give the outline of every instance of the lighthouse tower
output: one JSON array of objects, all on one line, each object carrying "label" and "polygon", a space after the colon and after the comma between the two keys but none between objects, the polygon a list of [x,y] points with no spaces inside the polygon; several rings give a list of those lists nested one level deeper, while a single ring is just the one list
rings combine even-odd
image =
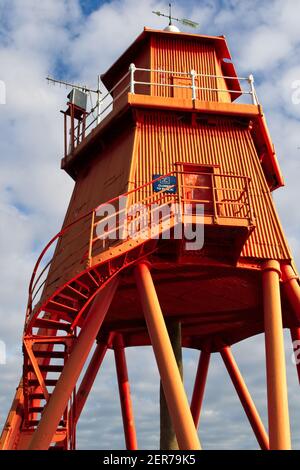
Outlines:
[{"label": "lighthouse tower", "polygon": [[[300,288],[297,272],[272,199],[272,192],[284,184],[262,109],[255,92],[253,77],[238,77],[225,38],[183,33],[172,27],[164,31],[146,28],[101,78],[108,91],[96,108],[87,113],[84,94],[74,90],[70,96],[65,116],[65,152],[61,165],[74,181],[74,189],[61,231],[50,240],[38,259],[30,282],[23,340],[23,373],[1,437],[1,449],[74,449],[76,444],[76,426],[107,349],[114,351],[126,445],[126,449],[136,449],[138,440],[132,408],[125,352],[130,347],[148,346],[153,348],[161,380],[161,440],[163,448],[201,449],[197,430],[211,353],[221,355],[261,449],[290,449],[290,434],[283,336],[283,328],[289,328],[293,339],[300,339]],[[268,435],[230,349],[231,345],[261,333],[265,334],[268,411]],[[180,347],[199,350],[199,361],[191,404],[187,399],[180,373]],[[96,343],[94,354],[87,365],[88,355]]]}]

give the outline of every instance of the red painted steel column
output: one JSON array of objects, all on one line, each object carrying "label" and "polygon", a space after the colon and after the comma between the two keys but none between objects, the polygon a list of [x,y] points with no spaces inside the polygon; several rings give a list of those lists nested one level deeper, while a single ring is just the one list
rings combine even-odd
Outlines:
[{"label": "red painted steel column", "polygon": [[261,449],[265,450],[269,450],[269,440],[263,424],[253,401],[245,383],[235,360],[232,353],[231,349],[228,347],[224,347],[220,352],[225,365],[233,383],[241,402]]},{"label": "red painted steel column", "polygon": [[280,266],[278,262],[269,260],[262,267],[263,294],[264,310],[265,339],[266,359],[267,385],[268,403],[269,437],[271,450],[287,450],[291,448],[288,402],[286,375],[285,357],[283,331],[281,308],[280,289],[279,278],[280,280]]},{"label": "red painted steel column", "polygon": [[[300,353],[298,353],[300,346],[300,329],[299,327],[295,327],[290,329],[292,341],[294,346],[294,354],[296,365],[296,366],[298,377],[299,385],[300,383]],[[297,355],[296,353],[297,351]]]},{"label": "red painted steel column", "polygon": [[193,392],[191,403],[191,411],[196,428],[198,428],[199,424],[200,416],[204,394],[206,383],[211,354],[203,350],[200,355]]},{"label": "red painted steel column", "polygon": [[135,269],[135,276],[149,334],[158,366],[166,400],[176,435],[180,450],[195,450],[201,448],[196,428],[195,427],[187,398],[176,361],[172,347],[151,275],[148,266],[144,263],[140,263]]},{"label": "red painted steel column", "polygon": [[47,450],[72,393],[93,344],[108,310],[116,290],[118,283],[118,278],[116,277],[109,282],[96,296],[71,353],[52,394],[50,399],[44,411],[37,429],[36,430],[29,445],[29,449],[34,450]]},{"label": "red painted steel column", "polygon": [[[291,305],[294,311],[295,319],[300,323],[300,289],[298,275],[294,271],[291,265],[282,265],[281,268],[284,289]],[[300,327],[292,327],[290,330],[291,334],[292,342],[300,342]],[[295,354],[296,365],[299,383],[300,385],[300,361],[297,365],[297,362],[300,358]],[[294,350],[296,354],[296,352],[299,348],[299,343],[296,343]]]},{"label": "red painted steel column", "polygon": [[[179,449],[174,428],[167,404],[164,393],[163,387],[160,381],[160,398],[159,402],[160,408],[160,450],[177,450]],[[170,320],[166,320],[166,326],[176,361],[180,374],[182,381],[183,379],[183,372],[182,349],[182,343],[181,324],[182,323]]]},{"label": "red painted steel column", "polygon": [[114,351],[116,368],[118,381],[120,400],[126,446],[127,450],[138,450],[133,410],[130,391],[127,366],[122,335],[115,335],[114,344]]},{"label": "red painted steel column", "polygon": [[108,348],[109,339],[107,342],[100,341],[97,345],[90,362],[88,367],[82,380],[76,395],[76,412],[75,423],[77,423],[79,419],[85,404],[94,382],[104,358]]},{"label": "red painted steel column", "polygon": [[288,265],[281,265],[281,269],[283,281],[283,286],[286,293],[289,301],[294,310],[295,317],[300,323],[300,288],[297,275],[293,270],[292,266]]}]

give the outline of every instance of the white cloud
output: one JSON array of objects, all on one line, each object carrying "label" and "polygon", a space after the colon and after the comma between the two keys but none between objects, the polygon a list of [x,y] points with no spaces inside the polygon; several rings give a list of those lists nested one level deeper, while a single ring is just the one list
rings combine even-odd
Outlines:
[{"label": "white cloud", "polygon": [[268,72],[272,75],[274,66],[276,63],[286,57],[291,51],[292,47],[288,39],[284,33],[276,31],[271,27],[262,26],[253,31],[252,34],[244,44],[240,58],[240,63],[242,68],[245,69]]},{"label": "white cloud", "polygon": [[[59,112],[66,102],[66,90],[47,86],[45,78],[50,72],[95,86],[97,74],[104,71],[141,31],[144,25],[161,28],[165,21],[151,14],[151,10],[165,10],[166,3],[147,0],[129,0],[106,2],[87,18],[83,16],[77,0],[0,0],[0,80],[4,80],[7,91],[7,105],[0,105],[0,221],[0,278],[0,315],[2,322],[0,340],[6,340],[8,348],[8,364],[1,367],[0,411],[2,424],[5,419],[21,369],[21,338],[29,276],[37,254],[37,247],[45,243],[58,229],[65,211],[72,186],[70,178],[59,169],[63,143],[62,122]],[[268,120],[288,187],[278,192],[276,201],[297,260],[300,261],[298,196],[299,192],[299,109],[291,101],[291,81],[300,78],[300,70],[298,64],[300,3],[296,0],[251,1],[227,0],[218,8],[217,2],[208,1],[200,3],[192,1],[176,4],[176,15],[200,22],[200,32],[211,34],[226,34],[238,71],[258,74],[258,92],[267,112]],[[216,356],[212,360],[204,403],[200,437],[205,448],[255,448],[256,444],[232,386],[226,375],[221,360]],[[124,445],[113,359],[110,353],[99,375],[79,426],[78,438],[80,448],[117,448]],[[140,445],[154,449],[158,442],[158,376],[152,353],[146,350],[142,351],[129,350],[127,354]],[[265,421],[266,417],[263,339],[258,337],[234,348],[241,369]],[[291,404],[295,446],[300,447],[298,389],[294,367],[288,362]],[[193,351],[185,354],[185,383],[190,397],[199,354]],[[226,422],[226,435],[219,430],[224,428]]]}]

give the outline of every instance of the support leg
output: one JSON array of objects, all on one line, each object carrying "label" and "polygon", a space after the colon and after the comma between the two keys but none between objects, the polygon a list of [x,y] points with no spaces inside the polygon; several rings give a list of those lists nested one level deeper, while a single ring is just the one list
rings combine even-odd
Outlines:
[{"label": "support leg", "polygon": [[170,340],[151,275],[148,266],[144,263],[140,263],[135,270],[136,281],[146,321],[149,334],[158,366],[166,400],[175,431],[180,450],[196,450],[201,448],[197,433],[190,410],[188,401],[180,375]]},{"label": "support leg", "polygon": [[265,337],[266,361],[267,383],[269,431],[270,447],[271,450],[287,450],[291,448],[288,403],[286,375],[285,357],[281,308],[279,277],[280,275],[280,264],[276,261],[266,261],[262,268],[263,291],[264,311]]},{"label": "support leg", "polygon": [[204,394],[207,377],[210,359],[210,353],[203,350],[200,354],[200,356],[196,376],[193,392],[191,403],[191,411],[196,428],[198,428],[199,424],[200,416]]},{"label": "support leg", "polygon": [[[160,381],[160,450],[178,450],[178,445],[175,432],[170,415],[167,404],[162,384]],[[166,324],[171,343],[179,371],[180,371],[181,379],[183,379],[182,347],[181,346],[181,326],[180,322],[174,322],[168,321]]]},{"label": "support leg", "polygon": [[263,424],[258,413],[254,403],[249,392],[241,374],[233,356],[231,349],[228,347],[224,347],[220,352],[225,365],[242,404],[261,449],[265,450],[269,450],[269,440]]},{"label": "support leg", "polygon": [[76,414],[75,423],[77,423],[79,419],[94,382],[102,363],[106,353],[108,346],[109,339],[108,342],[104,342],[100,341],[97,345],[87,369],[79,387],[78,391],[76,395]]},{"label": "support leg", "polygon": [[118,278],[114,278],[99,292],[92,305],[89,313],[83,325],[72,351],[57,383],[49,401],[45,409],[38,427],[35,432],[29,445],[29,450],[47,450],[72,393],[88,355],[111,303],[118,284]]},{"label": "support leg", "polygon": [[297,273],[294,272],[292,266],[288,265],[282,265],[281,268],[282,276],[284,284],[283,284],[286,294],[295,314],[295,318],[300,322],[300,285],[299,285]]},{"label": "support leg", "polygon": [[127,366],[126,362],[125,351],[122,338],[119,334],[115,336],[114,343],[114,350],[116,367],[118,382],[120,399],[122,414],[126,446],[126,450],[137,450],[137,440],[134,419],[128,376]]},{"label": "support leg", "polygon": [[[295,354],[295,358],[297,371],[299,384],[300,384],[300,356],[298,352],[299,351],[300,343],[300,329],[299,327],[295,327],[290,329],[292,341],[295,346],[294,350]],[[297,355],[296,353],[297,351]]]},{"label": "support leg", "polygon": [[[284,289],[294,313],[295,318],[299,325],[300,319],[300,287],[297,274],[290,265],[283,265],[281,268],[284,285]],[[296,341],[300,341],[300,330],[299,326],[291,328],[291,336],[293,343]],[[299,383],[300,384],[300,363],[296,364]],[[299,359],[298,355],[294,355],[297,362]],[[300,342],[297,345],[297,349],[294,351],[298,350]]]}]

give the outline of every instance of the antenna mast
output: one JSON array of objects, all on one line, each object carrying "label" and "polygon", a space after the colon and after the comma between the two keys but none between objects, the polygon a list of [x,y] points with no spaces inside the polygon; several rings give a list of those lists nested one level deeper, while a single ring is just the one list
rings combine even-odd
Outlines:
[{"label": "antenna mast", "polygon": [[101,82],[100,75],[98,75],[97,78],[97,83],[98,87],[97,90],[88,87],[84,85],[82,85],[76,84],[61,80],[58,80],[48,76],[46,79],[50,85],[51,82],[54,85],[59,84],[60,86],[65,85],[63,86],[69,87],[73,89],[77,89],[84,92],[85,93],[92,93],[97,94],[97,99],[96,106],[92,108],[95,109],[97,106],[97,124],[99,124],[100,120],[100,109],[101,95],[102,93],[100,87],[101,89]]},{"label": "antenna mast", "polygon": [[84,92],[98,93],[98,90],[95,90],[88,87],[84,85],[75,84],[61,80],[58,80],[48,76],[46,79],[49,83],[57,84],[66,86],[67,87],[78,89]]}]

